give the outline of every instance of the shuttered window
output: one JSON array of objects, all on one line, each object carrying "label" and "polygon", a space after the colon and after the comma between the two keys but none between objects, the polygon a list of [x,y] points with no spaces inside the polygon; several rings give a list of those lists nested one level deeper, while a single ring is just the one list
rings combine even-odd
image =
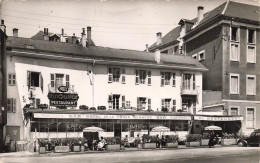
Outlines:
[{"label": "shuttered window", "polygon": [[70,88],[70,79],[69,75],[66,75],[66,87],[69,88]]},{"label": "shuttered window", "polygon": [[254,108],[247,108],[246,124],[246,127],[249,128],[254,128],[255,126],[255,112]]},{"label": "shuttered window", "polygon": [[172,112],[176,112],[176,100],[172,100],[172,110],[171,108]]},{"label": "shuttered window", "polygon": [[256,93],[256,83],[255,76],[248,75],[247,78],[247,95],[255,95]]},{"label": "shuttered window", "polygon": [[16,83],[16,75],[14,74],[8,74],[8,85],[10,86],[14,86]]},{"label": "shuttered window", "polygon": [[152,99],[148,98],[148,110],[152,110],[151,107],[151,100]]},{"label": "shuttered window", "polygon": [[122,99],[122,106],[124,109],[126,105],[124,104],[126,104],[125,101],[125,96],[123,94]]},{"label": "shuttered window", "polygon": [[248,46],[247,53],[247,62],[250,63],[256,63],[256,57],[255,46]]},{"label": "shuttered window", "polygon": [[109,83],[113,82],[112,68],[109,67],[108,70],[108,81]]},{"label": "shuttered window", "polygon": [[164,72],[161,72],[161,86],[164,86]]},{"label": "shuttered window", "polygon": [[172,86],[176,86],[176,80],[175,73],[173,73],[172,76]]},{"label": "shuttered window", "polygon": [[140,78],[139,75],[139,70],[136,70],[136,73],[135,84],[137,84],[138,86]]},{"label": "shuttered window", "polygon": [[126,78],[125,72],[125,68],[122,68],[122,84],[125,84]]},{"label": "shuttered window", "polygon": [[148,76],[148,84],[150,87],[151,83],[151,71],[149,71],[147,72]]},{"label": "shuttered window", "polygon": [[15,113],[16,111],[16,99],[12,98],[8,98],[7,101],[7,112],[11,113]]},{"label": "shuttered window", "polygon": [[237,74],[231,74],[230,79],[230,94],[239,94],[239,75]]},{"label": "shuttered window", "polygon": [[232,61],[239,61],[239,45],[237,44],[231,43],[230,59]]}]

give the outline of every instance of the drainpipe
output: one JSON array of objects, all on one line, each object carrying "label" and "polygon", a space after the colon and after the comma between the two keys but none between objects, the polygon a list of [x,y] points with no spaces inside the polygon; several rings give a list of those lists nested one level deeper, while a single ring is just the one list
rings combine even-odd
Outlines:
[{"label": "drainpipe", "polygon": [[94,70],[95,64],[95,60],[93,60],[92,69],[92,101],[93,99],[92,103],[92,107],[96,106],[95,105],[95,98],[94,85],[95,81],[94,83]]}]

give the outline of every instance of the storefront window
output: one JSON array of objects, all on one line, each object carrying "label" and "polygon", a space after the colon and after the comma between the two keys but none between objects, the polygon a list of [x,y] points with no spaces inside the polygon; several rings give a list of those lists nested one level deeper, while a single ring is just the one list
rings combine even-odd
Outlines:
[{"label": "storefront window", "polygon": [[31,132],[39,132],[39,123],[35,122],[31,123]]}]

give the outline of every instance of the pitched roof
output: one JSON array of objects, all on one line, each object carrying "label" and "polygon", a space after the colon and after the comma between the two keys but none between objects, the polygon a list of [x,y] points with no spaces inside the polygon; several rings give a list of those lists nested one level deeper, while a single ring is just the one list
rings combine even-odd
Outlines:
[{"label": "pitched roof", "polygon": [[[43,36],[44,32],[40,30],[41,31],[37,32],[34,36],[30,37],[35,40],[44,40]],[[52,37],[50,36],[53,36],[55,34],[60,37],[61,35],[62,34],[58,34],[50,32],[49,31],[48,36]],[[72,36],[64,36],[68,39],[68,43],[72,43]],[[94,46],[95,46],[95,44],[93,40],[91,38],[91,45]],[[79,39],[81,39],[81,37],[77,37],[77,41]]]},{"label": "pitched roof", "polygon": [[[130,50],[122,49],[106,48],[108,47],[90,46],[85,48],[78,44],[71,44],[62,42],[58,42],[39,40],[34,40],[29,38],[13,37],[9,37],[7,43],[7,49],[16,49],[24,51],[34,52],[41,53],[50,53],[61,56],[80,57],[88,58],[93,59],[100,59],[122,61],[128,61],[140,63],[140,64],[145,63],[157,64],[155,61],[154,53],[149,53],[149,52]],[[177,56],[171,55],[161,54],[161,62],[157,65],[172,66],[176,66],[180,69],[185,69],[187,68],[192,69],[196,69],[199,71],[203,71],[207,70],[205,67],[191,57],[185,56]],[[28,44],[30,47],[29,49],[27,48]]]}]

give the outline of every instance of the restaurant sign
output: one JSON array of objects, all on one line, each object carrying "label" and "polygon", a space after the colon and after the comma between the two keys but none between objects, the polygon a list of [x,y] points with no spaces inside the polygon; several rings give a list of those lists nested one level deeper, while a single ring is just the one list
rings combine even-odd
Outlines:
[{"label": "restaurant sign", "polygon": [[52,118],[71,119],[140,119],[163,120],[191,120],[191,116],[172,116],[148,115],[116,115],[92,114],[54,114],[38,113],[34,113],[34,118]]},{"label": "restaurant sign", "polygon": [[194,116],[194,120],[198,120],[209,121],[238,121],[243,120],[243,117],[239,116],[234,117],[220,116],[221,117],[215,116]]},{"label": "restaurant sign", "polygon": [[75,107],[77,106],[77,102],[79,97],[78,94],[72,93],[74,94],[66,93],[50,93],[49,92],[48,97],[50,101],[50,106],[55,106],[57,107],[62,106]]}]

